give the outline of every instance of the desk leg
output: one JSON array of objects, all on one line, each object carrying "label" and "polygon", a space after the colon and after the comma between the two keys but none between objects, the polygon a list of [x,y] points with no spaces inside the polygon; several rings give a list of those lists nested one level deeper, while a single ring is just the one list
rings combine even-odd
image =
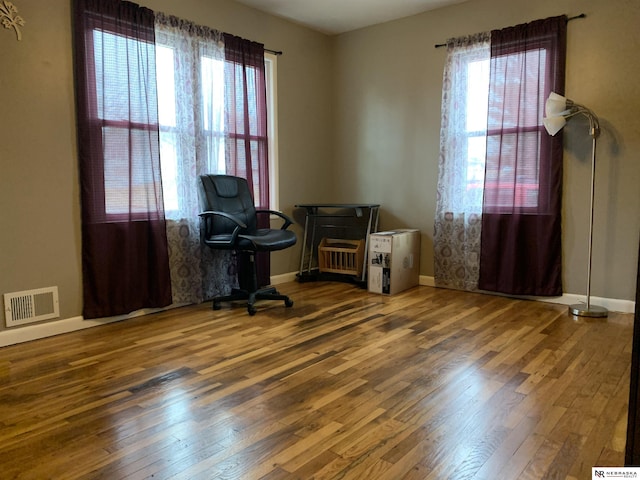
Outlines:
[{"label": "desk leg", "polygon": [[369,245],[369,235],[372,233],[377,231],[378,225],[379,212],[379,208],[375,207],[374,208],[370,208],[370,212],[367,230],[365,237],[364,265],[363,266],[361,278],[362,283],[366,282],[367,276],[368,259]]},{"label": "desk leg", "polygon": [[310,252],[308,264],[308,270],[307,270],[309,274],[311,273],[312,263],[313,258],[314,254],[315,241],[316,229],[316,220],[317,216],[314,214],[312,218],[312,227],[311,232],[312,230],[311,237]]},{"label": "desk leg", "polygon": [[303,274],[304,268],[304,262],[306,250],[306,243],[308,231],[309,216],[308,212],[305,217],[305,223],[304,230],[302,247],[300,263],[299,274],[299,278],[301,278]]}]

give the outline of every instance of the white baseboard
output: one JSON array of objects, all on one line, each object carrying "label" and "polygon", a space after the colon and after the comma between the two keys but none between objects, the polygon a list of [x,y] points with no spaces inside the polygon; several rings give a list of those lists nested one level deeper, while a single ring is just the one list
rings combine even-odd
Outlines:
[{"label": "white baseboard", "polygon": [[297,272],[289,272],[291,273],[287,273],[278,275],[274,275],[270,277],[271,283],[271,285],[277,285],[293,281],[295,281],[297,277]]},{"label": "white baseboard", "polygon": [[0,331],[0,347],[21,343],[75,331],[109,323],[120,320],[121,319],[93,320],[85,320],[80,316],[51,322],[9,329]]},{"label": "white baseboard", "polygon": [[0,331],[0,347],[12,345],[62,334],[117,322],[177,307],[184,306],[184,304],[180,305],[173,305],[166,308],[144,309],[124,315],[98,319],[90,319],[86,320],[81,316],[45,323],[36,324],[17,328],[12,328]]},{"label": "white baseboard", "polygon": [[[107,318],[86,320],[81,316],[45,323],[37,324],[16,328],[7,329],[0,331],[0,347],[12,345],[94,327],[124,320],[156,312],[163,309],[145,309],[125,315]],[[625,313],[635,313],[635,302],[627,300],[612,299],[596,297],[592,297],[592,303],[602,306],[611,311]],[[585,302],[585,295],[565,294],[560,297],[526,297],[530,299],[566,305]],[[297,272],[295,272],[272,276],[271,281],[272,285],[276,285],[297,280]],[[434,276],[420,276],[418,284],[426,286],[435,286]]]},{"label": "white baseboard", "polygon": [[[604,307],[610,311],[624,313],[635,313],[635,302],[628,300],[614,299],[591,296],[591,304],[598,305]],[[519,297],[533,300],[568,305],[586,303],[586,295],[566,293],[558,297]],[[419,283],[426,286],[435,286],[435,282],[434,277],[428,276],[420,276]]]},{"label": "white baseboard", "polygon": [[421,285],[435,287],[435,281],[434,277],[430,276],[426,276],[420,275],[419,280],[419,284]]}]

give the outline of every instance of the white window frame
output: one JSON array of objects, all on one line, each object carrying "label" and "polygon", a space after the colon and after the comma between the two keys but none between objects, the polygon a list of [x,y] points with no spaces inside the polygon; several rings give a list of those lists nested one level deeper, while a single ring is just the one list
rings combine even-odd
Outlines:
[{"label": "white window frame", "polygon": [[277,55],[269,52],[265,52],[265,68],[267,103],[267,127],[268,149],[269,189],[269,195],[270,209],[275,210],[279,210],[279,178],[278,145],[277,80]]}]

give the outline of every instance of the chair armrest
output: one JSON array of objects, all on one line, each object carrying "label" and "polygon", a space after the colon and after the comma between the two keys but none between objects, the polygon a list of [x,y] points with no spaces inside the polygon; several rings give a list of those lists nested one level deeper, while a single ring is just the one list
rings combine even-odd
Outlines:
[{"label": "chair armrest", "polygon": [[246,229],[247,225],[234,216],[225,212],[217,211],[205,211],[198,214],[203,220],[205,224],[205,236],[209,236],[212,232],[210,232],[210,221],[212,217],[219,216],[230,220],[237,225],[232,233],[231,238],[229,243],[230,245],[234,244],[239,233],[241,229]]},{"label": "chair armrest", "polygon": [[282,230],[286,230],[289,226],[293,224],[294,222],[290,217],[281,212],[272,210],[268,210],[264,209],[265,210],[256,210],[257,215],[258,214],[264,214],[275,215],[279,217],[284,220],[284,223],[281,228]]}]

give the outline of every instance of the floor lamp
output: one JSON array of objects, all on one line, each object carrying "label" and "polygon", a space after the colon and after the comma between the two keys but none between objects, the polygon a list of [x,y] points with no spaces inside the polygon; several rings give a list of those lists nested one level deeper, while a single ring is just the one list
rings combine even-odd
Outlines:
[{"label": "floor lamp", "polygon": [[564,127],[568,119],[581,114],[587,117],[589,121],[589,134],[592,138],[591,186],[590,201],[590,211],[587,280],[586,303],[574,304],[569,306],[569,311],[572,315],[588,317],[605,317],[609,314],[606,308],[591,304],[590,300],[591,278],[592,248],[594,208],[595,166],[596,160],[596,140],[600,132],[598,117],[589,109],[553,92],[551,92],[547,100],[545,106],[546,117],[542,120],[545,128],[550,135],[554,136]]}]

